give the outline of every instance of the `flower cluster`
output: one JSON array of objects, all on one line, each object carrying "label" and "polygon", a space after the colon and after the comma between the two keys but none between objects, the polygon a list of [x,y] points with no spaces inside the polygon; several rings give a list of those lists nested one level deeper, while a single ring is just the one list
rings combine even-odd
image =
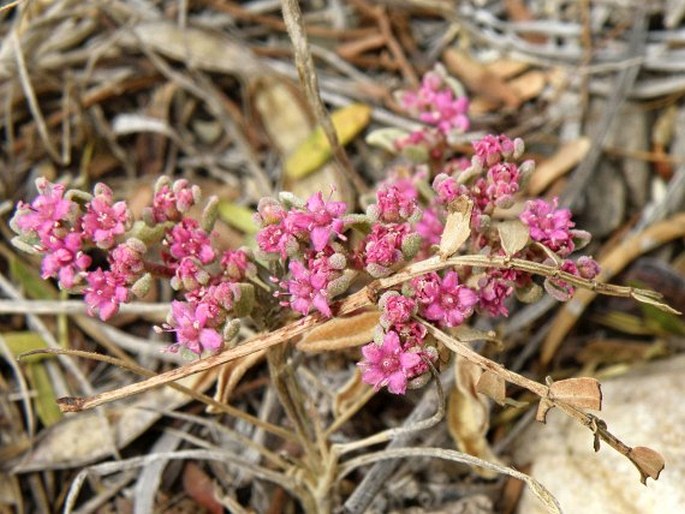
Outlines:
[{"label": "flower cluster", "polygon": [[[524,142],[501,135],[488,135],[473,143],[473,150],[465,155],[450,149],[452,135],[468,129],[467,99],[442,69],[427,73],[418,91],[400,93],[400,104],[427,126],[415,133],[397,135],[391,148],[421,148],[425,158],[397,165],[372,196],[361,199],[365,214],[349,213],[347,204],[317,192],[305,200],[288,193],[259,201],[255,218],[259,226],[255,250],[218,248],[212,233],[218,199],[210,199],[197,220],[189,212],[200,200],[199,188],[185,180],[159,179],[150,204],[136,221],[123,201],[115,201],[112,189],[97,183],[91,195],[40,179],[36,183],[39,195],[29,204],[21,201],[11,222],[17,246],[42,255],[41,274],[70,292],[83,294],[89,313],[106,321],[117,313],[121,304],[146,295],[154,279],[165,279],[176,292],[167,321],[156,330],[175,334],[172,350],[198,355],[218,351],[237,334],[240,318],[250,315],[259,326],[273,328],[295,315],[335,316],[334,299],[344,294],[355,280],[355,288],[397,272],[411,262],[433,256],[442,245],[446,224],[460,218],[468,237],[449,253],[519,258],[556,267],[559,271],[543,281],[546,291],[562,301],[574,294],[568,275],[592,280],[600,271],[591,257],[569,257],[589,240],[588,233],[575,229],[570,210],[538,198],[524,203],[521,194],[534,165],[523,160]],[[452,268],[445,263],[389,289],[379,298],[380,321],[373,341],[363,347],[360,368],[363,380],[377,389],[384,387],[396,395],[422,383],[437,360],[439,343],[428,334],[426,322],[446,330],[461,326],[475,314],[508,316],[511,296],[529,299],[542,289],[529,274],[509,267],[467,266]],[[103,253],[107,261],[99,267],[92,266]],[[518,217],[509,208],[519,203]]]},{"label": "flower cluster", "polygon": [[288,272],[280,277],[272,276],[270,280],[281,288],[274,295],[282,299],[280,303],[303,315],[316,311],[327,317],[331,317],[330,300],[347,290],[353,274],[346,271],[348,260],[342,242],[346,242],[346,221],[344,217],[347,207],[344,202],[325,200],[322,193],[314,193],[305,203],[291,194],[282,194],[279,200],[267,198],[261,200],[255,217],[261,228],[256,237],[261,257],[268,260],[279,260]]}]

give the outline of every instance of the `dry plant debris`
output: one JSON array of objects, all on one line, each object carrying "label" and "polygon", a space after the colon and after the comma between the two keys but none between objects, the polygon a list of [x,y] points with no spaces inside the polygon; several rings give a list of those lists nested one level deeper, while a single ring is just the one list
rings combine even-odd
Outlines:
[{"label": "dry plant debris", "polygon": [[[679,3],[610,6],[594,3],[474,2],[413,1],[223,2],[24,0],[0,6],[1,173],[4,242],[0,244],[1,351],[0,508],[18,512],[87,512],[171,510],[251,512],[437,512],[460,508],[483,512],[513,512],[520,494],[503,477],[523,480],[549,513],[563,508],[539,481],[509,466],[513,436],[527,424],[526,410],[534,406],[540,422],[550,409],[561,411],[591,431],[596,450],[603,441],[636,466],[641,480],[657,479],[665,464],[656,450],[625,445],[594,412],[603,404],[599,381],[589,375],[679,352],[685,330],[676,309],[682,306],[683,255],[685,179],[685,70],[681,47],[683,10]],[[11,246],[13,206],[53,187],[94,192],[107,205],[124,201],[134,220],[144,220],[161,175],[199,185],[210,199],[203,213],[198,205],[187,212],[221,249],[255,248],[274,208],[306,213],[315,204],[330,210],[343,201],[350,217],[323,237],[315,228],[297,236],[299,245],[354,249],[370,242],[373,226],[415,225],[413,206],[385,212],[375,190],[425,174],[425,181],[414,180],[421,210],[434,207],[446,229],[406,241],[391,260],[365,257],[349,276],[334,268],[340,295],[304,306],[281,296],[297,313],[285,314],[271,294],[283,287],[268,280],[277,274],[285,285],[306,274],[287,251],[273,262],[257,258],[258,270],[239,292],[265,310],[250,322],[234,296],[236,323],[227,323],[220,342],[208,331],[202,343],[222,349],[189,362],[162,350],[173,341],[156,332],[174,299],[176,322],[189,312],[179,305],[180,292],[193,288],[189,276],[145,278],[126,285],[138,298],[116,307],[91,299],[88,307],[77,293],[79,277],[112,264],[113,241],[133,232],[151,248],[156,237],[182,223],[174,217],[95,236],[81,264],[45,264]],[[585,250],[596,256],[602,272],[582,274],[562,248],[534,235],[536,211],[525,200],[538,196],[557,221],[570,206],[580,227],[599,234]],[[403,351],[385,306],[416,295],[416,281],[430,274],[442,282],[443,298],[459,295],[465,306],[457,312],[440,303],[415,308],[405,321],[431,341],[419,354]],[[503,164],[516,154],[518,179],[500,180],[489,207],[474,198],[477,180],[499,162],[474,163],[472,143],[489,133],[525,138],[527,147],[501,151]],[[567,302],[556,308],[549,296],[528,306],[511,300],[489,307],[509,317],[489,317],[469,303],[493,273],[538,277],[516,292],[522,302],[537,300],[542,289]],[[416,91],[448,97],[449,117],[427,107]],[[375,367],[400,354],[404,364],[394,375],[378,376]],[[92,198],[74,193],[69,199],[84,210]],[[530,180],[523,180],[530,170],[525,158],[539,162]],[[169,263],[161,244],[155,262]]]}]

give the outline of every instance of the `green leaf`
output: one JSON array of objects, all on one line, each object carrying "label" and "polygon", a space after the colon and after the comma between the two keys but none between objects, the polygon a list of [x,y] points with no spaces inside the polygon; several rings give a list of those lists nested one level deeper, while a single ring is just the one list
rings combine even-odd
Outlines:
[{"label": "green leaf", "polygon": [[[15,358],[26,352],[48,348],[48,346],[41,336],[37,332],[25,331],[19,332],[9,332],[3,334],[3,338],[10,351]],[[22,359],[22,362],[32,364],[53,356],[47,354],[40,354],[26,357]]]},{"label": "green leaf", "polygon": [[222,221],[246,234],[254,234],[259,230],[253,219],[254,211],[248,208],[223,199],[218,205],[218,212],[219,216]]},{"label": "green leaf", "polygon": [[33,400],[37,415],[44,426],[48,427],[56,423],[61,419],[63,415],[58,406],[55,393],[49,376],[46,369],[42,363],[33,363],[26,366],[26,375],[31,388],[37,393]]},{"label": "green leaf", "polygon": [[[300,179],[315,171],[325,164],[332,157],[332,149],[321,127],[317,127],[304,142],[299,145],[285,160],[284,169],[286,176],[291,179]],[[370,121],[371,109],[368,105],[356,103],[334,111],[331,115],[331,120],[334,126],[338,138],[341,145],[345,145],[354,139],[358,133],[366,127]]]}]

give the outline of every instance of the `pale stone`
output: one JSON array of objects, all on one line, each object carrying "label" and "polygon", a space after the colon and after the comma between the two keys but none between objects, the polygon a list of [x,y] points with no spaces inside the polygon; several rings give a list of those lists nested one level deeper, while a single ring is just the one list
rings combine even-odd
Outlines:
[{"label": "pale stone", "polygon": [[[685,512],[685,404],[682,399],[685,388],[685,356],[645,365],[621,377],[602,381],[604,395],[603,410],[598,416],[607,422],[609,430],[630,446],[645,446],[660,452],[664,457],[666,466],[658,481],[648,479],[646,487],[640,483],[638,471],[629,460],[604,444],[597,455],[592,449],[593,439],[591,432],[555,409],[548,414],[547,425],[532,426],[516,443],[515,462],[520,466],[532,463],[531,474],[551,491],[559,501],[565,514],[670,514]],[[531,492],[526,490],[519,506],[518,514],[541,514],[547,512]]]}]

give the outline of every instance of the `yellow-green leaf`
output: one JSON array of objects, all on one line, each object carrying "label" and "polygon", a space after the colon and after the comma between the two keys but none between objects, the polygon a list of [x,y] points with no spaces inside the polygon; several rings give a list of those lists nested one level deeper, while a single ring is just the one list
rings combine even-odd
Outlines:
[{"label": "yellow-green leaf", "polygon": [[46,369],[42,363],[33,363],[26,366],[26,375],[31,388],[37,393],[33,399],[35,406],[36,412],[43,425],[48,427],[56,423],[62,418],[62,414],[56,402],[56,396],[49,376]]},{"label": "yellow-green leaf", "polygon": [[222,221],[246,234],[253,234],[257,232],[258,228],[253,219],[254,211],[246,207],[225,200],[221,200],[218,205],[218,213]]},{"label": "yellow-green leaf", "polygon": [[[286,176],[292,179],[298,179],[306,176],[319,168],[331,158],[332,152],[330,145],[321,127],[317,127],[304,142],[299,145],[286,159],[284,169]],[[367,126],[370,120],[371,108],[363,104],[352,104],[331,113],[331,120],[335,128],[337,136],[341,144],[345,145]]]},{"label": "yellow-green leaf", "polygon": [[[3,338],[10,351],[15,358],[23,353],[40,349],[44,349],[48,347],[42,337],[37,332],[23,331],[18,332],[9,332],[3,334]],[[30,363],[34,363],[53,356],[46,354],[40,354],[24,358],[21,362]]]}]

